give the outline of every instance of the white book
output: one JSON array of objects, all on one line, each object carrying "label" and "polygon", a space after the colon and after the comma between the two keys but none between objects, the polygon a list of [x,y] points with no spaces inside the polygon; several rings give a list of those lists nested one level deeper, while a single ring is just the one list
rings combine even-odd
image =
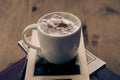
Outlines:
[{"label": "white book", "polygon": [[[92,53],[86,49],[85,51],[86,53],[87,62],[89,74],[91,74],[98,70],[100,68],[101,68],[106,65],[106,61],[105,63],[104,61],[100,59]],[[23,40],[19,40],[21,41],[18,41],[19,46],[23,49],[22,50],[26,51],[24,52],[28,54],[29,52],[30,47],[25,44]],[[29,39],[27,40],[31,40],[31,36],[27,38]]]},{"label": "white book", "polygon": [[[43,79],[44,77],[45,76],[39,76],[41,77],[36,76],[36,78],[34,75],[33,77],[34,70],[29,67],[28,66],[32,66],[30,67],[35,68],[35,64],[36,56],[35,54],[37,54],[36,51],[37,50],[32,49],[26,45],[23,41],[24,40],[20,40],[18,43],[21,48],[27,53],[28,53],[28,62],[27,67],[26,71],[30,71],[28,72],[26,72],[25,79],[26,80],[28,80],[28,78],[32,80],[36,79],[35,80],[50,80],[50,79],[47,79],[47,77],[48,78],[51,76],[48,76],[47,75],[46,79],[44,79]],[[80,75],[81,77],[81,73],[83,73],[85,74],[84,75],[83,77],[82,76],[80,80],[88,80],[88,76],[86,75],[89,73],[89,75],[96,71],[100,68],[106,64],[106,63],[94,55],[89,51],[85,49],[85,54],[86,58],[85,58],[87,62],[86,65],[87,63],[88,73],[87,73],[87,69],[86,71],[85,70],[86,68],[83,69],[83,72],[81,72],[80,71]],[[28,41],[29,40],[36,42],[35,44],[38,45],[38,39],[35,38],[37,37],[33,35],[36,35],[36,31],[33,31],[32,37],[28,37]],[[68,79],[65,80],[74,80],[75,79],[76,80],[77,76],[74,77],[73,75],[72,77],[67,75],[67,77]],[[62,76],[52,76],[51,80],[52,78],[55,78],[53,77],[57,78],[58,77],[58,79],[61,78],[67,78],[64,76],[62,77]],[[82,66],[80,66],[80,69],[82,69]],[[82,78],[85,77],[86,76],[86,79]],[[85,59],[84,61],[82,61],[84,64]],[[32,56],[32,58],[29,57]],[[63,80],[65,79],[60,79]],[[84,72],[86,72],[86,73],[84,73]],[[29,60],[30,59],[32,60]],[[79,62],[78,63],[79,65]],[[85,67],[85,64],[84,65]],[[71,79],[72,78],[74,79]],[[34,79],[33,78],[34,77]]]}]

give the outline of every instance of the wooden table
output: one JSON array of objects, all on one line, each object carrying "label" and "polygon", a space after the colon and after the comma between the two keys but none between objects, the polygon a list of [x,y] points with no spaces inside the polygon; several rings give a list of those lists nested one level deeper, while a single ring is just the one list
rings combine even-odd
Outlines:
[{"label": "wooden table", "polygon": [[98,1],[99,0],[0,0],[0,65],[0,72],[14,63],[18,61],[25,56],[24,52],[18,47],[17,42],[22,39],[21,34],[23,29],[28,25],[34,23],[36,23],[39,18],[45,14],[50,12],[59,11],[63,11],[72,13],[79,17],[81,19],[83,28],[85,32],[85,34],[84,32],[85,38],[86,48],[100,58],[107,62],[107,66],[112,70],[119,74],[120,74],[120,36],[119,38],[120,30],[120,4],[119,6],[120,1],[118,0],[105,0],[107,1],[102,0]]}]

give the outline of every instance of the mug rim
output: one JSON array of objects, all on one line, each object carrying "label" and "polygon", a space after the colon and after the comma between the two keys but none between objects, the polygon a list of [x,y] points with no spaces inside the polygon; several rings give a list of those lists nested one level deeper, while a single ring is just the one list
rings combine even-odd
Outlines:
[{"label": "mug rim", "polygon": [[[52,37],[66,37],[74,34],[80,30],[81,26],[81,20],[75,15],[71,13],[65,12],[50,12],[52,13],[48,13],[44,15],[40,18],[39,19],[37,22],[37,26],[38,30],[40,30],[44,35]],[[54,14],[57,13],[61,14],[59,13],[71,15],[74,17],[75,17],[75,19],[79,22],[78,26],[79,25],[77,29],[73,32],[70,34],[58,36],[59,35],[51,35],[45,32],[41,29],[39,23],[40,25],[39,21],[42,19],[45,19],[43,18],[49,15]]]}]

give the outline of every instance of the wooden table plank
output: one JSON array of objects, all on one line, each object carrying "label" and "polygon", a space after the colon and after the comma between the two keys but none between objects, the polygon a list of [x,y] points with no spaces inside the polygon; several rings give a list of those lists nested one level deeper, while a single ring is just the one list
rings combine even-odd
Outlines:
[{"label": "wooden table plank", "polygon": [[18,40],[22,39],[21,38],[21,33],[23,29],[27,23],[27,16],[28,18],[27,13],[28,15],[27,8],[28,6],[26,5],[28,2],[24,0],[1,0],[0,3],[1,7],[0,8],[0,65],[1,63],[0,67],[0,71],[6,68],[12,64],[19,60],[25,56],[22,51],[17,45]]}]

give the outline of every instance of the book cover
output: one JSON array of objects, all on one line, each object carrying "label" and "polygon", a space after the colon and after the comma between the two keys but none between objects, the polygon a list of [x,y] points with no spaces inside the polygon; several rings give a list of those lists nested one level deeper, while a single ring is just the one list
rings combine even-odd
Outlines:
[{"label": "book cover", "polygon": [[[78,79],[83,80],[89,80],[88,78],[89,74],[91,74],[97,70],[104,65],[105,65],[105,62],[101,60],[95,56],[90,52],[84,48],[84,46],[83,35],[81,34],[82,38],[81,36],[80,44],[81,43],[78,51],[78,55],[74,60],[71,66],[71,61],[68,67],[65,67],[68,65],[60,66],[56,65],[52,65],[48,63],[47,66],[46,64],[47,62],[46,60],[42,60],[42,58],[37,58],[37,51],[27,46],[23,41],[24,40],[20,40],[18,43],[21,48],[27,53],[28,59],[26,71],[25,78],[25,80],[32,79],[46,79],[44,80],[52,79],[65,80],[63,79],[70,80],[77,80],[75,79],[80,80]],[[32,37],[28,37],[28,40],[31,40],[32,43],[36,45],[39,45],[39,43],[36,33],[37,35],[37,32],[33,30],[32,35]],[[72,72],[70,74],[69,70],[71,71],[71,69],[66,69],[69,67],[72,68]],[[38,61],[45,63],[45,64],[38,63],[40,62]],[[38,66],[37,63],[40,65],[42,66]],[[47,67],[45,70],[45,67],[46,65]],[[49,64],[49,66],[48,68],[48,64]],[[61,69],[64,68],[63,70]],[[38,73],[35,72],[40,72]],[[38,60],[39,59],[41,60]]]},{"label": "book cover", "polygon": [[[100,68],[106,65],[106,61],[105,63],[104,61],[100,59],[88,50],[86,49],[85,48],[87,62],[89,74],[91,74],[98,70]],[[23,49],[21,50],[24,50],[27,55],[29,52],[30,47],[25,44],[23,40],[19,40],[21,41],[18,41],[18,45]],[[31,39],[31,36],[27,38],[30,42]]]}]

